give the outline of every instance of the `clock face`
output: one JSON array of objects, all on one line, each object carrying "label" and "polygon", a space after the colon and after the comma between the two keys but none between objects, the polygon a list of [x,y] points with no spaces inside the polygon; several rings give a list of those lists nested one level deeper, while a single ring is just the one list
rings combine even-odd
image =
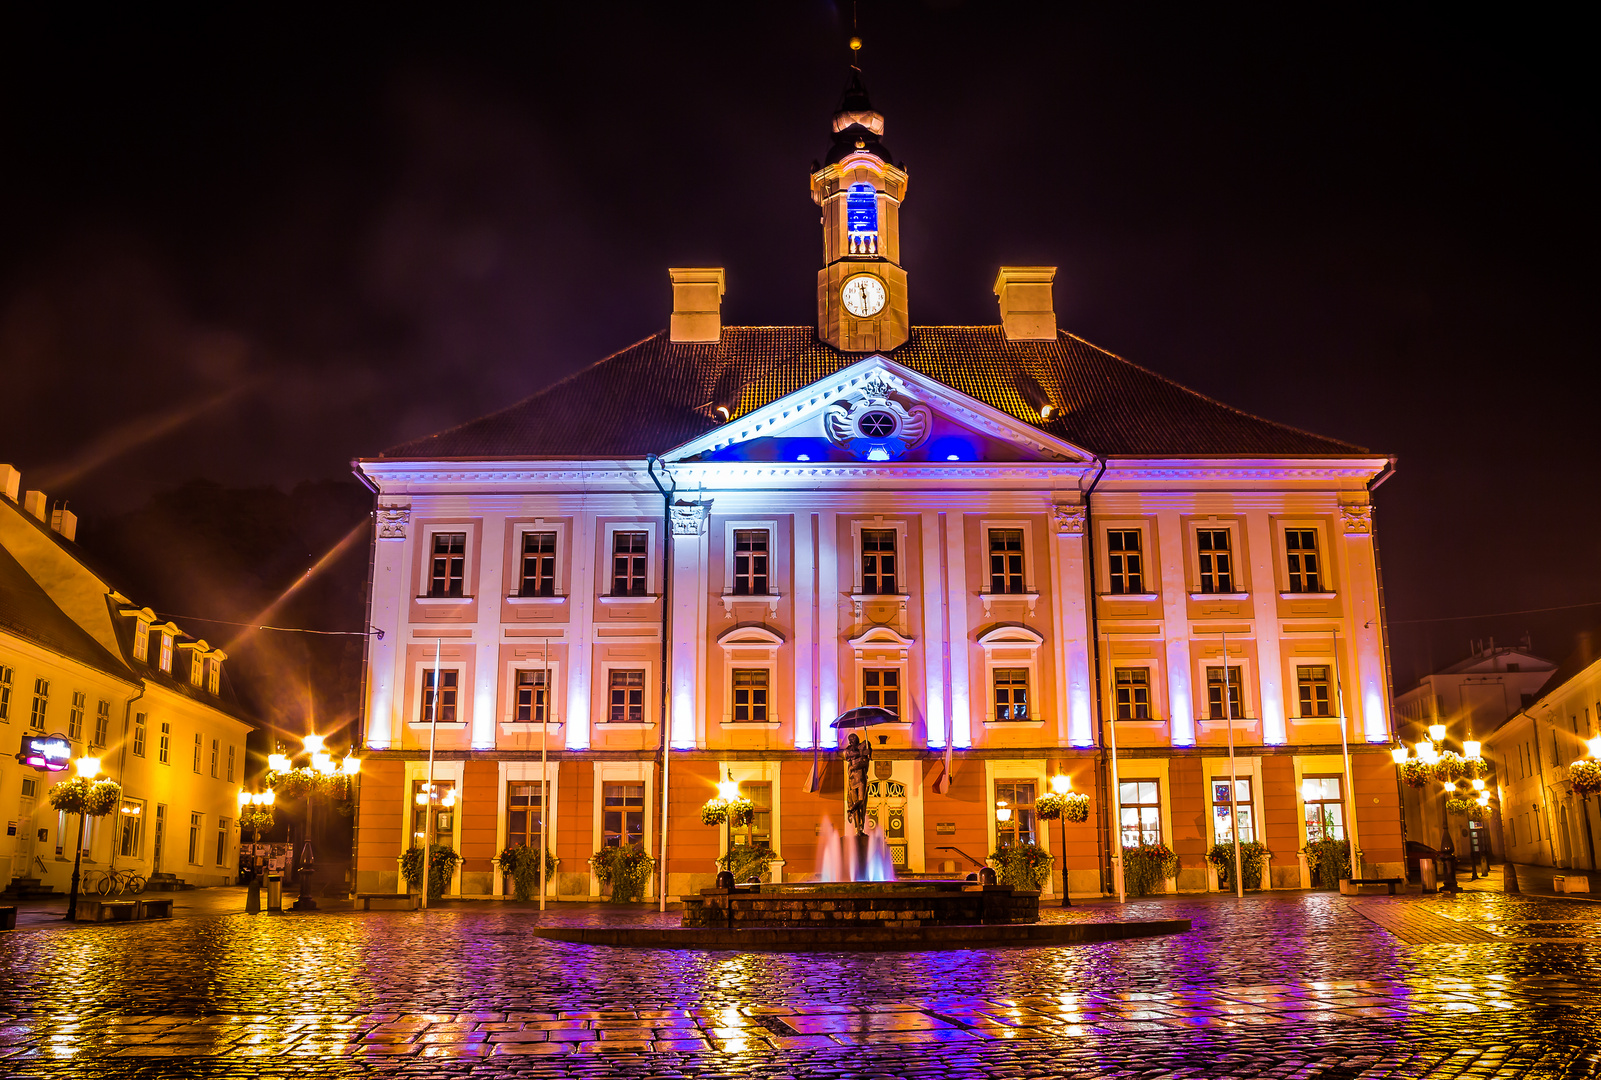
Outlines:
[{"label": "clock face", "polygon": [[888,295],[881,280],[871,275],[861,274],[848,279],[842,286],[842,299],[844,306],[849,313],[858,317],[868,317],[876,314],[883,309]]}]

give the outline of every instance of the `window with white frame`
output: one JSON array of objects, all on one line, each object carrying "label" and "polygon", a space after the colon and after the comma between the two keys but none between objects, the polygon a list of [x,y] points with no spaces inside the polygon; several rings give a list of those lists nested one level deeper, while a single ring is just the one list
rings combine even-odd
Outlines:
[{"label": "window with white frame", "polygon": [[1158,844],[1162,839],[1160,795],[1160,783],[1154,779],[1118,781],[1121,843],[1125,847],[1134,847],[1144,844]]},{"label": "window with white frame", "polygon": [[1015,780],[997,779],[995,783],[996,805],[995,809],[997,848],[1002,849],[1019,844],[1032,844],[1037,842],[1037,817],[1035,809],[1035,782],[1031,780]]},{"label": "window with white frame", "polygon": [[1298,665],[1297,670],[1297,686],[1299,702],[1299,716],[1304,717],[1331,717],[1330,669],[1329,665]]},{"label": "window with white frame", "polygon": [[741,796],[752,803],[752,815],[744,825],[732,828],[729,837],[730,846],[744,846],[754,848],[770,849],[772,829],[772,783],[768,781],[740,781],[738,790]]},{"label": "window with white frame", "polygon": [[144,758],[146,750],[146,739],[147,713],[140,712],[134,714],[132,749],[134,756]]},{"label": "window with white frame", "polygon": [[1343,777],[1339,775],[1303,776],[1302,791],[1307,841],[1312,842],[1326,839],[1345,840],[1343,792]]},{"label": "window with white frame", "polygon": [[1208,702],[1208,718],[1213,720],[1230,719],[1239,719],[1243,717],[1242,694],[1243,685],[1241,667],[1230,665],[1227,669],[1227,693],[1228,713],[1224,712],[1224,668],[1220,666],[1207,666],[1206,671]]},{"label": "window with white frame", "polygon": [[208,662],[208,683],[207,688],[212,695],[220,694],[220,679],[221,659],[211,658]]},{"label": "window with white frame", "polygon": [[82,691],[73,691],[71,705],[69,711],[67,734],[72,741],[80,741],[83,736],[84,718],[86,710],[86,694]]},{"label": "window with white frame", "polygon": [[120,809],[117,842],[118,857],[137,859],[142,855],[143,824],[145,804],[143,800],[124,798]]},{"label": "window with white frame", "polygon": [[867,707],[878,707],[899,716],[901,703],[900,698],[900,670],[896,668],[863,668],[862,673],[862,706]]},{"label": "window with white frame", "polygon": [[204,659],[198,650],[190,650],[189,681],[192,686],[199,688],[204,684]]},{"label": "window with white frame", "polygon": [[1287,564],[1288,591],[1292,593],[1319,593],[1325,591],[1319,556],[1317,530],[1310,528],[1287,528],[1284,532]]},{"label": "window with white frame", "polygon": [[[422,671],[422,688],[419,723],[432,723],[436,721],[443,723],[455,723],[458,719],[459,673],[456,669],[425,667]],[[436,674],[438,678],[437,689],[435,682]]]},{"label": "window with white frame", "polygon": [[1255,839],[1251,778],[1238,776],[1234,781],[1234,802],[1230,800],[1230,777],[1213,777],[1211,784],[1215,842],[1229,844],[1233,842],[1233,823],[1237,812],[1240,829],[1240,843],[1252,843]]},{"label": "window with white frame", "polygon": [[737,723],[764,723],[768,721],[769,671],[764,668],[742,668],[732,670],[733,721]]},{"label": "window with white frame", "polygon": [[612,533],[612,583],[611,596],[643,596],[647,595],[649,533],[645,531],[619,531]]},{"label": "window with white frame", "polygon": [[507,848],[523,846],[536,851],[540,849],[543,803],[540,781],[509,781],[507,796]]},{"label": "window with white frame", "polygon": [[427,596],[435,598],[459,598],[464,596],[464,588],[466,557],[466,532],[437,531],[431,534],[429,573]]},{"label": "window with white frame", "polygon": [[170,722],[164,721],[160,725],[160,730],[158,746],[158,758],[161,764],[170,764],[171,744],[171,727]]},{"label": "window with white frame", "polygon": [[990,528],[988,532],[990,571],[990,592],[997,594],[1019,594],[1026,592],[1024,546],[1024,530],[1020,528]]},{"label": "window with white frame", "polygon": [[1029,719],[1028,668],[997,668],[993,669],[992,680],[996,721],[1020,721]]},{"label": "window with white frame", "polygon": [[218,830],[216,840],[216,865],[220,867],[226,865],[226,859],[228,848],[230,819],[224,818],[218,818]]},{"label": "window with white frame", "polygon": [[134,660],[141,662],[148,662],[150,624],[145,620],[136,620],[132,643],[132,649]]},{"label": "window with white frame", "polygon": [[197,775],[201,774],[202,768],[203,738],[201,734],[197,732],[194,736],[193,749],[192,771]]},{"label": "window with white frame", "polygon": [[1150,703],[1150,670],[1145,667],[1114,668],[1114,677],[1116,704],[1116,718],[1120,720],[1146,720],[1151,718]]},{"label": "window with white frame", "polygon": [[769,551],[770,535],[767,529],[736,529],[733,533],[733,568],[732,591],[734,595],[764,596],[769,594]]},{"label": "window with white frame", "polygon": [[220,741],[212,738],[210,750],[210,774],[212,778],[218,778],[218,774],[220,750]]},{"label": "window with white frame", "polygon": [[1110,529],[1107,533],[1109,592],[1114,595],[1146,595],[1142,553],[1142,535],[1140,529]]},{"label": "window with white frame", "polygon": [[455,780],[436,778],[432,784],[432,800],[429,796],[429,782],[425,779],[412,779],[412,814],[411,847],[422,847],[429,825],[429,814],[432,813],[432,843],[451,845],[453,837],[454,815],[457,804]]},{"label": "window with white frame", "polygon": [[518,595],[524,597],[552,597],[556,595],[557,535],[555,531],[527,531],[522,534],[522,544]]},{"label": "window with white frame", "polygon": [[897,529],[863,528],[861,533],[862,581],[862,593],[868,595],[898,595],[897,581],[896,550]]},{"label": "window with white frame", "polygon": [[162,672],[171,674],[173,656],[174,638],[171,633],[162,632],[160,636],[159,655],[159,667]]},{"label": "window with white frame", "polygon": [[203,815],[199,813],[191,813],[190,818],[188,853],[188,862],[192,865],[200,865],[202,858],[202,839]]},{"label": "window with white frame", "polygon": [[48,681],[42,678],[36,678],[30,714],[29,725],[31,729],[42,732],[46,730],[46,719],[50,685]]},{"label": "window with white frame", "polygon": [[92,740],[92,746],[97,747],[106,747],[109,735],[110,713],[110,702],[105,700],[98,700],[97,709]]},{"label": "window with white frame", "polygon": [[638,847],[643,839],[645,788],[644,782],[605,782],[602,786],[603,822],[603,847]]},{"label": "window with white frame", "polygon": [[641,669],[610,669],[609,674],[609,722],[638,724],[644,722],[645,671]]},{"label": "window with white frame", "polygon": [[1231,551],[1231,531],[1226,528],[1203,528],[1196,531],[1196,540],[1198,557],[1200,592],[1207,594],[1228,594],[1236,592]]},{"label": "window with white frame", "polygon": [[515,685],[514,721],[518,723],[547,723],[548,698],[546,681],[547,673],[544,669],[517,669],[514,675]]},{"label": "window with white frame", "polygon": [[234,782],[236,763],[236,747],[230,744],[227,749],[227,761],[226,782],[230,783]]},{"label": "window with white frame", "polygon": [[0,722],[10,722],[10,706],[14,675],[14,668],[4,665],[0,665]]}]

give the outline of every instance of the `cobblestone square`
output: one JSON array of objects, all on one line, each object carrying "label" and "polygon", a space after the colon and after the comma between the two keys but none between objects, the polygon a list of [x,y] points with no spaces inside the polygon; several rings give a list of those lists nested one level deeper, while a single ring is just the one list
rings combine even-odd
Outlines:
[{"label": "cobblestone square", "polygon": [[[200,914],[163,923],[73,927],[38,924],[0,939],[0,1073],[7,1077],[659,1077],[663,1078],[898,1077],[1398,1077],[1575,1077],[1601,1074],[1600,907],[1586,903],[1465,891],[1460,897],[1343,898],[1329,893],[1162,899],[1046,910],[1046,919],[1190,918],[1195,929],[1181,936],[1078,946],[913,953],[754,954],[610,949],[535,940],[523,933],[541,914],[515,905],[457,904],[424,913]],[[671,925],[678,915],[599,905],[562,905],[543,914],[546,925]]]}]

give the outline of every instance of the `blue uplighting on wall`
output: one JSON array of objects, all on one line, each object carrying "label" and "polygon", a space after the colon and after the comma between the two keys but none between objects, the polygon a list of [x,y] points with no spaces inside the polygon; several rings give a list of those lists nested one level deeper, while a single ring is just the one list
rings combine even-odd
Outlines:
[{"label": "blue uplighting on wall", "polygon": [[943,435],[930,440],[928,447],[928,456],[931,461],[974,461],[979,459],[978,447],[967,438],[955,435]]}]

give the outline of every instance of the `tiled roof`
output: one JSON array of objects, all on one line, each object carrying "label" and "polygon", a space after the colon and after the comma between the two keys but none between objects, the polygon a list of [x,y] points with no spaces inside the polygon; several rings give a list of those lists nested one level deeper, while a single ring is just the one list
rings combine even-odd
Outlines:
[{"label": "tiled roof", "polygon": [[0,547],[0,630],[29,640],[51,651],[134,684],[139,680],[137,675],[61,609],[13,556]]},{"label": "tiled roof", "polygon": [[[853,364],[868,354],[841,353],[819,340],[812,327],[724,327],[718,343],[673,345],[664,331],[625,349],[508,408],[435,435],[390,448],[383,456],[393,458],[635,457],[665,452],[719,425],[715,404],[731,402],[736,418]],[[913,328],[908,342],[885,356],[1079,447],[1107,456],[1344,456],[1369,453],[1364,448],[1269,421],[1227,406],[1064,332],[1050,341],[1008,341],[998,326]],[[1059,411],[1045,422],[1024,396],[1042,391]]]}]

